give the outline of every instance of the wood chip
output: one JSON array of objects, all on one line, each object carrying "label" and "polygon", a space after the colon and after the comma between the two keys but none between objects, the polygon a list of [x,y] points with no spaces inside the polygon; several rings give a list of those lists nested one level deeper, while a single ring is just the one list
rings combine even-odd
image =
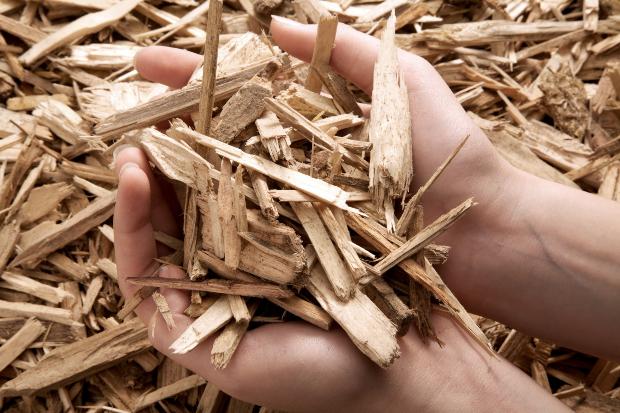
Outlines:
[{"label": "wood chip", "polygon": [[[146,329],[139,320],[135,319],[103,332],[58,348],[50,352],[44,360],[40,361],[37,365],[4,384],[0,389],[0,395],[4,396],[23,395],[28,395],[61,385],[70,384],[82,378],[107,368],[140,352],[150,347]],[[99,350],[93,353],[93,349]]]},{"label": "wood chip", "polygon": [[338,322],[354,343],[363,353],[380,366],[386,368],[401,354],[396,338],[396,328],[391,322],[372,302],[368,297],[356,289],[351,299],[345,302],[334,294],[326,275],[321,266],[315,266],[311,273],[309,289],[325,310]]},{"label": "wood chip", "polygon": [[[175,280],[157,277],[129,277],[128,281],[136,285],[154,287],[176,288],[184,290],[209,292],[230,295],[236,295],[252,297],[279,298],[287,298],[291,296],[292,292],[282,287],[273,284],[237,281],[213,279],[201,281]],[[205,257],[205,253],[200,257]]]},{"label": "wood chip", "polygon": [[174,354],[184,354],[190,351],[203,341],[214,333],[234,317],[229,305],[227,297],[223,296],[218,299],[212,306],[208,308],[206,312],[194,321],[188,329],[176,340],[171,344],[170,349]]},{"label": "wood chip", "polygon": [[173,132],[182,136],[194,138],[198,143],[207,147],[215,149],[218,154],[238,163],[247,168],[263,174],[271,178],[288,184],[299,190],[307,193],[318,199],[340,208],[356,212],[356,209],[345,204],[348,197],[346,192],[323,181],[318,180],[293,170],[287,169],[261,158],[246,153],[238,149],[186,128],[176,128]]},{"label": "wood chip", "polygon": [[21,62],[27,66],[31,66],[44,55],[85,35],[97,32],[122,18],[140,3],[140,0],[124,0],[106,10],[86,15],[76,20],[38,42],[19,58]]},{"label": "wood chip", "polygon": [[16,333],[0,347],[0,372],[8,366],[40,336],[46,329],[44,325],[32,317],[26,321],[20,330]]},{"label": "wood chip", "polygon": [[164,295],[160,294],[159,292],[155,291],[151,296],[156,306],[158,311],[161,315],[164,320],[169,331],[175,330],[176,326],[174,320],[167,301]]},{"label": "wood chip", "polygon": [[22,250],[11,263],[12,267],[25,262],[41,258],[81,236],[94,227],[101,224],[111,216],[113,212],[113,207],[115,202],[116,192],[114,192],[109,195],[98,199],[94,201],[87,207],[61,224],[55,224],[49,228],[41,238],[26,246]]},{"label": "wood chip", "polygon": [[82,324],[73,320],[71,311],[62,308],[50,307],[38,304],[23,303],[21,302],[17,303],[0,300],[0,310],[2,310],[2,314],[9,317],[13,316],[24,317],[36,317],[42,320],[52,321],[57,323],[75,327],[81,326]]},{"label": "wood chip", "polygon": [[209,7],[207,16],[208,20],[204,55],[202,85],[200,97],[199,112],[199,119],[197,123],[197,130],[202,133],[209,134],[214,101],[214,92],[216,76],[217,58],[222,9],[223,5],[222,1],[216,0],[209,3]]},{"label": "wood chip", "polygon": [[[235,321],[228,324],[222,331],[215,340],[211,352],[211,363],[218,369],[223,369],[228,365],[247,329],[250,321],[256,311],[259,303],[255,301],[249,307],[245,307],[246,316],[240,319],[235,315]],[[234,316],[235,310],[230,297],[236,296],[228,296],[232,311]]]},{"label": "wood chip", "polygon": [[356,291],[356,288],[353,276],[340,257],[335,247],[330,238],[327,230],[321,221],[320,217],[313,205],[309,203],[292,203],[291,205],[308,236],[315,250],[327,277],[334,290],[335,295],[343,301],[347,301],[353,297]]},{"label": "wood chip", "polygon": [[317,72],[324,69],[324,67],[329,65],[331,54],[334,44],[338,22],[338,19],[334,16],[327,14],[320,17],[317,28],[317,34],[308,76],[305,83],[305,87],[312,92],[320,92],[322,85],[321,79]]},{"label": "wood chip", "polygon": [[380,50],[374,70],[371,116],[368,132],[372,146],[369,177],[370,181],[369,189],[376,205],[385,209],[385,214],[388,230],[395,231],[396,219],[394,215],[393,199],[398,197],[403,198],[407,193],[413,174],[413,151],[411,133],[411,123],[409,111],[409,99],[403,75],[398,63],[397,51],[394,41],[394,34],[395,16],[393,12],[387,23],[386,29],[382,37]]},{"label": "wood chip", "polygon": [[391,252],[386,256],[374,267],[377,273],[383,274],[388,270],[396,265],[402,260],[410,256],[420,250],[437,236],[443,232],[459,218],[470,208],[476,204],[470,198],[452,210],[436,219],[433,223],[428,226],[401,245],[398,249]]}]

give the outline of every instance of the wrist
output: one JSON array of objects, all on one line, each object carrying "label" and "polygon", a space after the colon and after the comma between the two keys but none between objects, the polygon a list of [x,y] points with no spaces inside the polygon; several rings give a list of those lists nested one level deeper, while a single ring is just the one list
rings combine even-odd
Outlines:
[{"label": "wrist", "polygon": [[491,356],[485,352],[446,314],[434,313],[433,322],[437,329],[439,337],[446,344],[442,347],[436,346],[431,358],[433,365],[432,379],[428,379],[429,385],[434,396],[421,411],[434,412],[459,411],[464,412],[495,412],[534,411],[557,412],[570,411],[566,407],[519,369],[500,356]]},{"label": "wrist", "polygon": [[467,366],[463,366],[459,372],[450,374],[453,380],[442,396],[437,405],[431,407],[428,411],[443,412],[450,411],[473,412],[480,413],[530,411],[565,412],[570,410],[516,367],[498,356],[485,362],[481,360],[480,355],[471,355]]},{"label": "wrist", "polygon": [[448,314],[436,310],[432,315],[432,321],[439,338],[445,345],[440,346],[432,340],[425,344],[421,344],[416,332],[411,332],[402,339],[401,346],[403,353],[399,365],[395,365],[386,371],[390,375],[398,377],[397,381],[387,383],[386,387],[378,390],[382,396],[375,394],[372,399],[384,401],[382,406],[375,406],[367,411],[393,410],[397,411],[444,412],[459,411],[463,412],[532,411],[559,412],[569,410],[520,370],[501,357],[489,355],[462,330]]}]

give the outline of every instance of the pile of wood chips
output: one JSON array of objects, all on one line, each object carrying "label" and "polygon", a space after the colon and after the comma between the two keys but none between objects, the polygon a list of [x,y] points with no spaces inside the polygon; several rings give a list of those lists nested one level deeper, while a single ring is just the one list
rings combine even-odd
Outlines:
[{"label": "pile of wood chips", "polygon": [[[544,178],[620,201],[620,3],[613,0],[384,0],[213,0],[205,2],[190,0],[0,0],[0,119],[0,410],[10,412],[138,411],[177,412],[253,412],[260,408],[232,398],[151,348],[145,327],[132,312],[144,298],[152,297],[170,329],[174,326],[165,297],[157,292],[160,286],[191,290],[191,304],[184,313],[196,320],[171,346],[173,353],[187,353],[207,337],[216,336],[211,362],[225,369],[248,327],[300,318],[324,330],[339,324],[362,353],[386,369],[399,355],[398,339],[412,324],[425,339],[437,340],[428,317],[432,307],[443,307],[486,351],[500,353],[577,411],[620,411],[619,364],[566,349],[465,311],[433,268],[449,259],[449,247],[432,242],[476,203],[470,198],[430,223],[423,222],[422,196],[467,141],[466,136],[423,187],[409,191],[413,172],[408,99],[396,57],[396,46],[429,59],[501,154],[515,166]],[[118,183],[112,168],[114,148],[127,143],[142,147],[157,172],[174,186],[183,212],[183,240],[158,232],[155,238],[173,252],[160,261],[186,268],[187,280],[173,280],[136,274],[131,281],[142,289],[125,302],[118,289],[111,223]],[[381,52],[376,63],[372,100],[327,67],[338,20],[382,39]],[[155,43],[202,52],[206,58],[185,87],[174,90],[139,79],[132,63],[135,52]],[[317,41],[310,65],[281,52],[265,34],[272,14],[318,24]],[[370,121],[363,116],[358,104],[372,101]]]}]

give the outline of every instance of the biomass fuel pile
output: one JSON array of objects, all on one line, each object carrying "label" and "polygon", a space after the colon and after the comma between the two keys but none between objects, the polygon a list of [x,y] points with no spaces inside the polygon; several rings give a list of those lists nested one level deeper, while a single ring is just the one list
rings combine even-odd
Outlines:
[{"label": "biomass fuel pile", "polygon": [[[177,327],[161,288],[187,289],[192,301],[184,313],[194,321],[169,347],[172,353],[187,353],[209,337],[215,337],[210,362],[225,370],[247,331],[263,324],[301,320],[323,329],[342,328],[359,351],[383,369],[400,357],[399,338],[412,328],[426,340],[438,340],[429,315],[435,309],[446,311],[483,351],[507,358],[566,403],[578,409],[619,409],[618,364],[563,348],[466,311],[441,278],[441,264],[450,259],[450,247],[437,239],[476,205],[476,199],[464,199],[433,220],[424,220],[424,196],[469,140],[465,135],[426,183],[415,187],[409,99],[396,52],[399,47],[425,57],[433,64],[503,157],[519,168],[550,180],[620,201],[620,6],[612,1],[485,0],[480,2],[438,0],[424,1],[213,0],[119,1],[70,0],[0,1],[0,120],[0,408],[8,412],[75,411],[81,406],[139,411],[251,412],[254,406],[232,398],[151,348],[146,329],[133,312],[144,299],[153,300],[169,330]],[[113,151],[126,143],[143,149],[156,175],[173,189],[182,215],[180,235],[156,232],[156,240],[166,252],[156,263],[184,268],[185,279],[162,278],[154,274],[124,274],[140,290],[124,300],[118,287],[112,223],[118,181],[113,169]],[[367,96],[328,66],[339,20],[379,38],[382,46],[375,65],[372,96]],[[133,55],[142,48],[157,43],[201,52],[205,58],[184,87],[172,89],[140,79],[133,67]],[[266,33],[272,13],[319,25],[311,62],[305,63],[280,50]]]}]

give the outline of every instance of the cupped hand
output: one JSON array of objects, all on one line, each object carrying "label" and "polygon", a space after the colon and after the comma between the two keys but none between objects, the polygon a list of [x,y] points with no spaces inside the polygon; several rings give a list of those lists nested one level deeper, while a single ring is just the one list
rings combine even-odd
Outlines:
[{"label": "cupped hand", "polygon": [[[414,329],[400,339],[402,355],[390,368],[383,371],[363,356],[339,328],[326,332],[308,324],[292,322],[262,326],[247,332],[231,362],[224,370],[216,370],[210,361],[211,338],[185,355],[170,354],[168,347],[192,321],[182,313],[190,302],[187,292],[163,288],[177,327],[170,332],[150,298],[143,301],[135,311],[149,327],[149,336],[155,348],[191,370],[207,378],[224,391],[240,399],[288,411],[373,411],[494,410],[503,404],[507,409],[519,400],[519,393],[499,395],[499,389],[527,389],[533,400],[546,400],[544,393],[520,372],[503,360],[490,358],[443,313],[435,313],[432,317],[437,333],[446,345],[442,348],[434,342],[423,344]],[[430,215],[440,213],[472,194],[480,201],[494,198],[508,169],[497,157],[484,136],[470,121],[438,74],[423,59],[402,52],[400,58],[410,92],[415,153],[416,184],[423,183],[466,134],[472,135],[462,153],[425,199]],[[150,169],[145,155],[138,148],[126,148],[117,155],[116,162],[119,184],[114,221],[116,259],[121,290],[127,300],[138,288],[127,282],[127,277],[151,274],[157,269],[154,261],[160,254],[154,235],[156,230],[179,236],[177,217],[166,193]],[[370,94],[372,70],[378,44],[375,40],[345,27],[340,27],[331,63],[336,70]],[[149,47],[138,54],[135,65],[144,78],[176,87],[184,85],[202,58],[189,52],[161,47]],[[313,49],[314,28],[275,20],[272,26],[273,38],[283,49],[303,59],[309,60]],[[182,271],[173,267],[159,268],[159,277],[183,278]]]},{"label": "cupped hand", "polygon": [[[182,313],[190,302],[187,291],[160,289],[168,303],[177,327],[170,332],[150,297],[136,307],[136,313],[148,327],[149,337],[156,349],[191,370],[205,377],[227,393],[243,400],[289,411],[354,412],[420,409],[425,411],[444,410],[446,401],[441,395],[448,392],[455,402],[468,403],[472,396],[462,384],[464,379],[476,388],[493,382],[495,367],[506,367],[503,361],[491,360],[446,315],[434,314],[433,321],[438,334],[447,345],[442,349],[434,342],[424,345],[413,329],[400,340],[402,355],[388,370],[382,370],[360,353],[340,329],[327,332],[308,324],[293,322],[262,326],[246,333],[230,363],[224,370],[216,370],[209,359],[213,339],[205,341],[189,353],[181,355],[170,354],[169,346],[193,321]],[[125,148],[117,155],[116,164],[119,183],[114,221],[116,258],[120,288],[126,300],[133,296],[138,287],[127,283],[128,276],[155,274],[162,277],[181,278],[185,276],[182,270],[171,266],[159,268],[155,261],[159,254],[154,233],[160,230],[176,236],[179,232],[172,209],[143,152],[136,148]],[[450,379],[450,373],[456,368],[461,371],[457,380]],[[478,377],[482,372],[483,380]]]}]

